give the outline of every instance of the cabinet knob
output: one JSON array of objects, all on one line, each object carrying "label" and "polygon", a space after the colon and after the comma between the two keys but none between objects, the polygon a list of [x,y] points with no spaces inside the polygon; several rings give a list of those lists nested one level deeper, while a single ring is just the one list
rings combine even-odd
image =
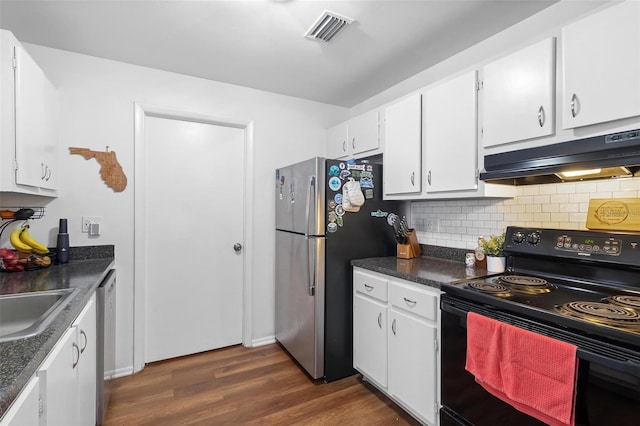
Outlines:
[{"label": "cabinet knob", "polygon": [[571,98],[570,107],[571,113],[574,118],[577,116],[579,107],[579,102],[576,94],[574,93]]},{"label": "cabinet knob", "polygon": [[234,251],[239,252],[242,250],[242,245],[239,243],[235,243],[233,247]]},{"label": "cabinet knob", "polygon": [[545,107],[541,106],[540,107],[538,111],[538,122],[540,127],[543,127],[546,120],[544,108]]}]

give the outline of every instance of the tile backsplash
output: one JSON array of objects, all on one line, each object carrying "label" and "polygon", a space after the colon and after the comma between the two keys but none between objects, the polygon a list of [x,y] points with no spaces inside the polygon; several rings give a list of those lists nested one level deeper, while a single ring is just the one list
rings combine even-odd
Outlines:
[{"label": "tile backsplash", "polygon": [[[523,186],[517,187],[517,196],[512,199],[480,199],[417,201],[411,202],[411,221],[421,244],[467,249],[476,248],[478,235],[487,236],[502,233],[508,225],[547,228],[573,229],[580,230],[585,229],[589,200],[593,198],[636,198],[640,196],[640,178],[623,178],[582,182]],[[428,231],[428,224],[437,225]]]}]

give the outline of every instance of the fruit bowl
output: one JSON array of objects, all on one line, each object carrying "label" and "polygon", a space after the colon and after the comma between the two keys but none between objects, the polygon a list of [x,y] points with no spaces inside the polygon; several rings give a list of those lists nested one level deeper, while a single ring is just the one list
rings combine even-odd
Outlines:
[{"label": "fruit bowl", "polygon": [[0,248],[0,271],[5,272],[21,272],[27,270],[35,270],[47,268],[53,263],[51,254],[47,254],[25,253],[4,248]]}]

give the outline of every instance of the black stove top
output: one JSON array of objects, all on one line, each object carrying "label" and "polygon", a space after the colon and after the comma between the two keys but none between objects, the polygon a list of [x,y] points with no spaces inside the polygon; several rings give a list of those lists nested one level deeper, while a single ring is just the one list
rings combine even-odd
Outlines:
[{"label": "black stove top", "polygon": [[616,234],[586,231],[570,231],[508,227],[505,246],[508,256],[509,269],[506,273],[468,280],[463,280],[442,286],[442,290],[449,295],[536,320],[565,329],[624,345],[636,351],[640,351],[640,245],[640,234]]}]

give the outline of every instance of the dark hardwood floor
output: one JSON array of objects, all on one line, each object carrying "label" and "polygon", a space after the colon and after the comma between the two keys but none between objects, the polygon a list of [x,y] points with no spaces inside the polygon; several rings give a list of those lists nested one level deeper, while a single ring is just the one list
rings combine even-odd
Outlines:
[{"label": "dark hardwood floor", "polygon": [[326,384],[321,381],[311,380],[277,344],[254,348],[236,346],[150,364],[140,373],[114,380],[113,391],[104,426],[123,425],[371,425],[415,425],[419,424],[371,385],[365,382],[357,375]]}]

